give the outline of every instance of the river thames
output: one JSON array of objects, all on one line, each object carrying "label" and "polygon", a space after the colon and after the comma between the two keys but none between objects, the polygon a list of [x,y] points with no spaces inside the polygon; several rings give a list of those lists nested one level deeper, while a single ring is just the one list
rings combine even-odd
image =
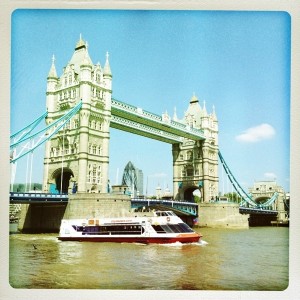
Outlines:
[{"label": "river thames", "polygon": [[57,241],[57,234],[16,234],[10,235],[9,266],[9,277],[10,285],[15,288],[36,289],[122,289],[145,290],[227,290],[280,291],[286,289],[288,285],[288,269],[289,229],[280,227],[255,227],[248,229],[217,229],[207,228],[195,229],[203,234],[202,242],[193,244],[155,245],[100,243],[65,242]]}]

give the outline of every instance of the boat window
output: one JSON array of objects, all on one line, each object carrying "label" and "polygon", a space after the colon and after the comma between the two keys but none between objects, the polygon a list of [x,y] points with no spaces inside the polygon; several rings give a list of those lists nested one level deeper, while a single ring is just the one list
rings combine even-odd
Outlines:
[{"label": "boat window", "polygon": [[83,226],[72,225],[73,228],[78,232],[82,232],[83,230]]},{"label": "boat window", "polygon": [[176,216],[176,214],[170,211],[166,213],[170,216]]},{"label": "boat window", "polygon": [[163,226],[157,225],[152,225],[153,229],[158,233],[165,233],[165,230],[161,227]]},{"label": "boat window", "polygon": [[124,225],[119,225],[118,223],[118,225],[98,226],[86,226],[83,231],[85,234],[92,235],[112,235],[123,234],[121,235],[130,234],[141,234],[142,228],[140,225],[132,225],[128,224]]},{"label": "boat window", "polygon": [[165,231],[165,232],[169,233],[173,233],[172,229],[167,225],[162,225],[162,227]]},{"label": "boat window", "polygon": [[178,223],[178,225],[182,230],[182,232],[193,232],[193,231],[187,224],[183,223]]},{"label": "boat window", "polygon": [[178,233],[182,232],[181,228],[176,224],[168,224],[168,225],[171,229],[173,232]]}]

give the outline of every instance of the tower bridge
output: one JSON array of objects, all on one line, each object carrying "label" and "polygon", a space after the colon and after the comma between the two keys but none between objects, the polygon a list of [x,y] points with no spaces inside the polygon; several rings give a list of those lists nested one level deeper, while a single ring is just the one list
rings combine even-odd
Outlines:
[{"label": "tower bridge", "polygon": [[[42,195],[53,194],[80,194],[91,193],[104,194],[108,192],[108,179],[110,127],[167,143],[172,144],[173,170],[173,203],[193,202],[193,192],[198,189],[201,203],[209,203],[210,199],[218,197],[218,155],[227,174],[233,184],[241,193],[247,204],[254,207],[257,205],[249,195],[242,190],[230,171],[219,151],[218,140],[218,121],[214,107],[211,113],[207,112],[205,101],[201,107],[197,96],[193,95],[190,100],[183,119],[179,120],[176,114],[171,118],[167,113],[159,115],[116,99],[112,97],[112,73],[107,52],[104,67],[99,63],[94,65],[89,55],[87,44],[80,36],[70,60],[63,69],[62,73],[59,77],[56,70],[54,55],[47,79],[46,102],[47,112],[22,130],[11,136],[11,157],[12,169],[17,160],[29,153],[41,145],[45,145],[43,184]],[[32,133],[41,120],[46,120],[46,127],[36,133]],[[25,200],[21,196],[11,195],[11,199],[20,203]],[[67,202],[66,198],[62,197],[62,201]],[[193,203],[186,207],[193,208]]]},{"label": "tower bridge", "polygon": [[[47,79],[46,104],[47,114],[43,115],[47,125],[41,141],[33,142],[36,147],[43,142],[45,146],[43,187],[43,192],[49,192],[70,193],[75,186],[77,193],[95,192],[100,193],[107,193],[108,179],[110,128],[114,128],[161,141],[172,145],[173,164],[173,187],[174,199],[180,201],[192,199],[192,194],[195,189],[200,190],[202,202],[218,195],[218,123],[214,108],[212,113],[207,112],[205,104],[201,107],[198,99],[194,94],[191,98],[183,119],[179,120],[176,115],[172,118],[166,113],[159,115],[112,98],[112,73],[107,52],[104,67],[99,63],[94,65],[89,55],[87,44],[80,36],[70,60],[64,68],[62,74],[58,77],[55,65],[54,56]],[[21,132],[21,139],[14,135],[11,144],[12,153],[11,162],[16,162],[18,158],[25,154],[23,144],[31,138],[40,137],[30,133],[37,122],[25,132]],[[29,149],[27,153],[33,150]]]}]

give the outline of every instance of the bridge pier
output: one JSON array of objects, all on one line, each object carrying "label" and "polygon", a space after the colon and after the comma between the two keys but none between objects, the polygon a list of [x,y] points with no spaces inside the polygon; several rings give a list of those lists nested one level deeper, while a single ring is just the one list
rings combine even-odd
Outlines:
[{"label": "bridge pier", "polygon": [[248,220],[249,216],[248,214],[243,215],[239,213],[239,204],[235,203],[200,203],[198,211],[199,218],[198,225],[200,227],[222,228],[226,227],[227,228],[248,228],[249,226]]},{"label": "bridge pier", "polygon": [[131,210],[131,202],[129,197],[125,195],[106,194],[94,193],[79,193],[77,194],[70,194],[68,202],[52,202],[54,203],[45,202],[25,204],[22,204],[18,226],[18,230],[23,233],[58,233],[62,219],[69,219],[90,218],[98,216],[105,217],[121,217],[129,215]]},{"label": "bridge pier", "polygon": [[69,199],[67,207],[63,218],[68,219],[93,218],[98,216],[103,217],[122,217],[129,216],[131,211],[131,199],[126,195],[121,194],[89,193],[78,193],[69,195]]},{"label": "bridge pier", "polygon": [[58,232],[60,227],[61,220],[65,212],[68,203],[32,203],[30,204],[22,204],[18,226],[18,230],[23,233],[51,233]]}]

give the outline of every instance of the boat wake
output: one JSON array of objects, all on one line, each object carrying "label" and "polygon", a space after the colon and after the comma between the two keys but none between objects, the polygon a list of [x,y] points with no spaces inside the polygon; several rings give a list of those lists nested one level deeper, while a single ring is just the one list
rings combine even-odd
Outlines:
[{"label": "boat wake", "polygon": [[166,244],[159,244],[160,246],[169,247],[182,247],[190,245],[201,246],[205,246],[209,243],[203,240],[202,240],[198,242],[186,243],[184,243],[178,242]]}]

